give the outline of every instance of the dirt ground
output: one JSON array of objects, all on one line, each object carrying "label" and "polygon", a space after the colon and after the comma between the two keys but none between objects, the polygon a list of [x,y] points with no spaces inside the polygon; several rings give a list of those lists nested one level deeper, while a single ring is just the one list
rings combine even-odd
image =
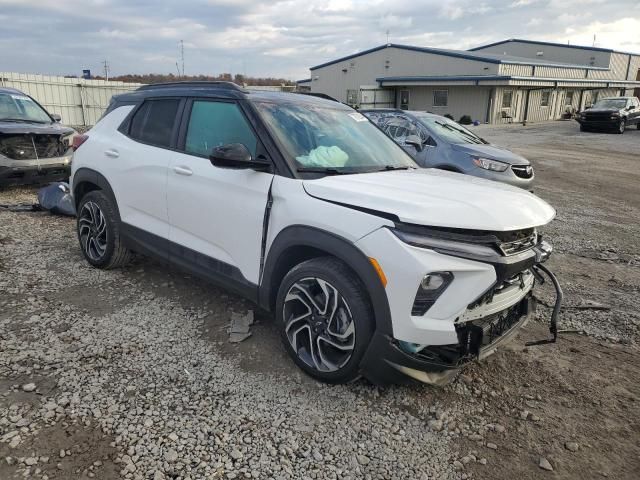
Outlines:
[{"label": "dirt ground", "polygon": [[[0,444],[0,480],[29,476],[39,478],[397,478],[558,479],[640,479],[640,201],[640,130],[627,131],[624,135],[580,133],[574,121],[524,126],[514,125],[476,127],[481,136],[530,158],[536,170],[536,193],[557,208],[558,217],[543,233],[556,249],[548,266],[557,274],[566,294],[559,343],[526,347],[525,342],[546,338],[551,294],[548,286],[539,287],[537,321],[526,326],[513,342],[482,363],[468,366],[452,385],[442,388],[421,385],[374,387],[361,380],[351,385],[327,388],[301,374],[286,355],[269,316],[257,312],[251,338],[237,345],[228,344],[226,329],[232,312],[246,312],[254,307],[240,298],[140,256],[122,272],[94,272],[84,265],[74,236],[75,220],[38,213],[0,212],[0,372],[0,438],[14,432],[23,440],[12,448],[9,437]],[[163,415],[163,399],[148,393],[134,403],[127,385],[118,385],[118,375],[127,375],[130,385],[161,385],[163,376],[152,368],[158,363],[164,371],[192,351],[207,351],[222,369],[215,378],[236,380],[232,387],[207,384],[220,411],[235,415],[239,395],[269,423],[269,430],[256,419],[252,447],[244,440],[247,426],[237,427],[243,436],[235,443],[235,427],[222,418],[212,425],[217,437],[211,458],[202,455],[182,466],[152,448],[155,431],[130,427],[148,415],[157,424]],[[295,444],[309,443],[313,466],[307,463],[307,455],[276,441],[279,412],[303,405],[320,417],[314,428],[321,431],[341,418],[323,421],[322,416],[348,402],[356,407],[337,431],[346,430],[344,443],[333,446],[357,457],[351,464],[340,464],[317,437],[297,424],[292,427]],[[141,306],[158,322],[172,320],[172,315],[188,317],[183,328],[195,331],[181,351],[170,340],[180,344],[181,323],[167,325],[166,341],[149,341],[156,324],[141,316],[140,325],[125,321]],[[0,191],[0,205],[34,201],[34,188],[16,188]],[[168,411],[191,429],[205,417],[186,402]],[[119,324],[128,335],[136,336],[130,345],[118,337],[117,345],[98,346]],[[189,377],[214,368],[189,358]],[[185,452],[203,444],[199,434],[186,434]],[[231,452],[232,461],[225,456],[226,442],[239,448],[245,459]],[[185,391],[186,387],[170,372],[165,382]],[[125,362],[147,362],[144,369],[129,371]],[[23,390],[28,382],[38,385],[34,393]],[[110,363],[117,348],[119,361],[115,370]],[[541,458],[549,462],[552,471],[540,468]],[[272,440],[279,453],[269,451]],[[323,441],[332,442],[330,429]]]}]

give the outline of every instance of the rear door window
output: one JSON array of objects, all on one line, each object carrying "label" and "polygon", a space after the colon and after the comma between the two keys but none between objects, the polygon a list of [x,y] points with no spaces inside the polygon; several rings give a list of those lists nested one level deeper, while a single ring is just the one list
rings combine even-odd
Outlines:
[{"label": "rear door window", "polygon": [[257,139],[247,120],[237,104],[228,102],[222,102],[203,100],[194,100],[191,111],[185,142],[185,153],[208,157],[213,148],[233,143],[243,144],[255,159],[257,144]]},{"label": "rear door window", "polygon": [[135,140],[156,146],[166,148],[170,147],[173,131],[177,116],[178,108],[180,103],[180,99],[161,99],[157,100],[147,100],[143,104],[135,113],[131,120],[129,132],[129,136]]}]

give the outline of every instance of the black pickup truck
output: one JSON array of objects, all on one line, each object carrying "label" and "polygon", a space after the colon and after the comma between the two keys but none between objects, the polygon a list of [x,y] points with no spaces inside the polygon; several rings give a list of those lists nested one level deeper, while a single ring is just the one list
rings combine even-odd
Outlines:
[{"label": "black pickup truck", "polygon": [[592,107],[583,111],[578,115],[577,120],[580,124],[580,131],[601,130],[614,130],[620,134],[624,133],[626,128],[634,124],[640,130],[640,100],[636,97],[611,97],[598,100]]}]

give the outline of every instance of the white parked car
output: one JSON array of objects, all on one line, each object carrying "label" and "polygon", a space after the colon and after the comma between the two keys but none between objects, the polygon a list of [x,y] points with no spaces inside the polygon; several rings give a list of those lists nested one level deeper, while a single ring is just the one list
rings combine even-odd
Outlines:
[{"label": "white parked car", "polygon": [[286,348],[297,365],[310,375],[327,382],[348,382],[362,375],[378,383],[396,382],[409,377],[431,383],[445,383],[465,362],[488,355],[527,321],[533,309],[532,289],[551,250],[536,231],[554,218],[554,209],[541,199],[521,189],[455,173],[417,168],[411,157],[361,114],[336,102],[291,93],[251,92],[224,82],[159,84],[115,97],[105,115],[89,133],[76,142],[72,176],[79,242],[87,261],[100,269],[124,265],[132,251],[155,255],[243,295],[273,313]]}]

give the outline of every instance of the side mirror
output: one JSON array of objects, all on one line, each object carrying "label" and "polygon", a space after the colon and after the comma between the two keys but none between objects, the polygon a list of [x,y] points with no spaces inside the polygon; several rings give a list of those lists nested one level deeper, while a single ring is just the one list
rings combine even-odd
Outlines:
[{"label": "side mirror", "polygon": [[55,114],[50,114],[51,118],[57,123],[61,122],[62,119],[60,115],[53,113]]},{"label": "side mirror", "polygon": [[240,143],[232,143],[213,148],[209,158],[213,165],[221,168],[238,169],[251,169],[259,171],[269,171],[271,168],[271,163],[263,158],[253,159],[249,151],[246,146]]},{"label": "side mirror", "polygon": [[405,143],[414,147],[418,152],[422,151],[424,146],[423,142],[419,136],[417,135],[408,135],[405,140]]}]

